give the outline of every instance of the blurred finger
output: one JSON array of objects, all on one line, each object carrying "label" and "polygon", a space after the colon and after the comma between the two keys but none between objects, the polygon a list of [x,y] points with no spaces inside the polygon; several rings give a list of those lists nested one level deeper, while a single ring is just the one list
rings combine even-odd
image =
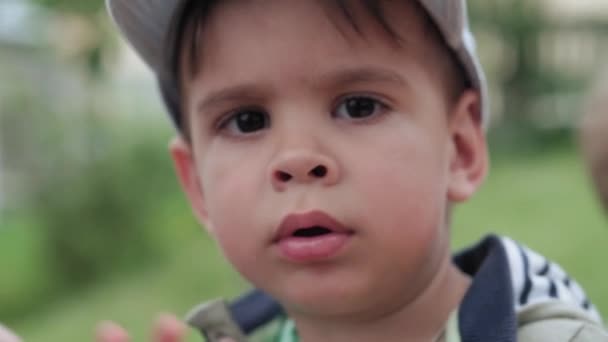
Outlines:
[{"label": "blurred finger", "polygon": [[178,342],[182,341],[185,335],[186,331],[186,327],[179,319],[172,315],[166,314],[162,314],[157,320],[154,330],[154,342]]},{"label": "blurred finger", "polygon": [[96,342],[129,342],[129,337],[126,331],[121,327],[115,323],[111,322],[103,322],[98,325],[96,332]]},{"label": "blurred finger", "polygon": [[18,337],[16,335],[6,328],[4,326],[0,325],[0,342],[21,342],[21,339]]}]

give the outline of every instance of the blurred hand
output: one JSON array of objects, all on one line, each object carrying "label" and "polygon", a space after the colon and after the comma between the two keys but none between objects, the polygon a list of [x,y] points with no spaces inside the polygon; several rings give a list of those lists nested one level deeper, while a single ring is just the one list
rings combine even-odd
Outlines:
[{"label": "blurred hand", "polygon": [[4,326],[0,325],[0,342],[20,342],[23,341],[12,332],[6,328]]},{"label": "blurred hand", "polygon": [[[157,342],[183,342],[186,330],[185,325],[178,319],[174,316],[166,314],[162,314],[157,320],[154,327],[152,341]],[[130,341],[127,331],[120,326],[113,322],[103,322],[98,325],[96,332],[96,342],[126,342]]]},{"label": "blurred hand", "polygon": [[[157,320],[153,329],[153,334],[152,341],[157,342],[181,342],[185,340],[186,327],[179,319],[172,315],[162,314]],[[96,342],[126,342],[130,341],[129,336],[125,329],[113,322],[103,322],[98,325],[96,336]],[[218,342],[234,342],[234,340],[230,338],[223,338]],[[7,340],[6,342],[21,342],[20,340]],[[0,338],[0,342],[5,342],[4,340]]]}]

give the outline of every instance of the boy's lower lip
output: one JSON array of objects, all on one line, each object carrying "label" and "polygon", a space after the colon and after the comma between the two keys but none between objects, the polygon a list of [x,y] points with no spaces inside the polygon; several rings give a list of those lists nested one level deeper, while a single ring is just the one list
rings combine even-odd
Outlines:
[{"label": "boy's lower lip", "polygon": [[276,243],[280,254],[284,258],[292,262],[299,263],[309,263],[326,261],[337,255],[350,240],[353,233],[339,233],[333,232],[333,233],[312,237],[298,237],[294,236],[282,239]]}]

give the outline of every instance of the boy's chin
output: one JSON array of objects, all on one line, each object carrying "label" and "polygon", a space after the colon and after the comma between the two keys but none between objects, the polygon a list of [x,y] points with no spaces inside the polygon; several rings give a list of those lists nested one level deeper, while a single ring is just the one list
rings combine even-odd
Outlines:
[{"label": "boy's chin", "polygon": [[324,294],[326,295],[307,296],[308,300],[301,298],[294,299],[289,303],[283,304],[290,317],[297,319],[299,317],[305,317],[323,319],[356,320],[361,320],[370,319],[374,317],[382,316],[387,309],[387,305],[380,305],[381,301],[377,301],[375,297],[352,296],[341,294]]},{"label": "boy's chin", "polygon": [[377,310],[374,306],[380,305],[383,296],[377,293],[378,289],[373,289],[371,284],[357,284],[360,286],[353,286],[352,282],[345,281],[337,282],[334,284],[321,280],[317,282],[310,282],[291,287],[276,296],[289,313],[296,318],[298,314],[307,316],[320,317],[348,317],[355,316]]}]

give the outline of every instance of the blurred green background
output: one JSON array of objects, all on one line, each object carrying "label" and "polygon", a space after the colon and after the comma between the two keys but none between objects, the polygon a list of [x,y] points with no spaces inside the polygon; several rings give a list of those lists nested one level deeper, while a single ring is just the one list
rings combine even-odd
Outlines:
[{"label": "blurred green background", "polygon": [[[211,240],[195,222],[175,180],[166,145],[173,132],[146,68],[116,36],[100,0],[1,0],[0,5],[0,321],[13,328],[28,341],[91,341],[97,320],[113,318],[134,332],[134,341],[144,341],[151,321],[160,310],[183,314],[196,303],[217,296],[233,297],[248,286],[228,266]],[[490,232],[509,235],[558,262],[586,288],[592,300],[608,319],[608,272],[603,264],[608,258],[608,227],[578,151],[576,132],[589,82],[603,69],[602,62],[608,60],[608,3],[604,0],[509,0],[497,1],[472,0],[471,15],[483,62],[491,82],[493,123],[489,133],[493,163],[489,181],[473,201],[456,210],[453,232],[456,248],[469,244]],[[200,340],[193,332],[188,341]]]}]

